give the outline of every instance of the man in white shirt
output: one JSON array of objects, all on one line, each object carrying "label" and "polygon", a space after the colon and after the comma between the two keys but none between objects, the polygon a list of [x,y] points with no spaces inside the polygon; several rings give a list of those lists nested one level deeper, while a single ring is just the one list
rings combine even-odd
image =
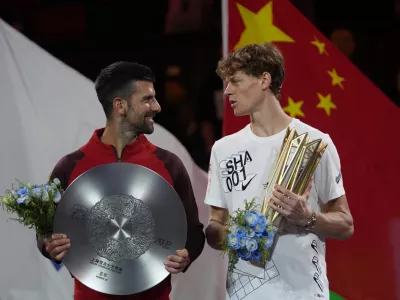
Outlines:
[{"label": "man in white shirt", "polygon": [[328,135],[286,114],[279,103],[280,92],[284,79],[284,59],[277,47],[270,43],[260,45],[249,45],[237,50],[221,60],[218,65],[217,73],[227,84],[225,92],[229,99],[236,116],[249,115],[251,122],[242,130],[219,140],[213,146],[210,163],[209,180],[205,203],[210,206],[209,224],[206,229],[206,236],[208,244],[215,249],[221,250],[220,242],[225,239],[224,225],[229,215],[239,208],[244,208],[244,200],[258,199],[260,205],[263,194],[268,184],[268,179],[280,150],[287,127],[294,127],[299,134],[307,132],[312,139],[321,138],[328,146],[313,176],[311,185],[304,195],[296,195],[279,186],[275,187],[272,207],[282,214],[288,222],[281,230],[271,261],[266,264],[265,268],[254,267],[250,262],[239,260],[234,271],[227,276],[227,299],[259,300],[264,299],[329,299],[329,289],[326,271],[325,250],[325,238],[332,238],[344,240],[351,237],[354,230],[352,216],[349,209],[344,189],[339,157],[333,142]]}]

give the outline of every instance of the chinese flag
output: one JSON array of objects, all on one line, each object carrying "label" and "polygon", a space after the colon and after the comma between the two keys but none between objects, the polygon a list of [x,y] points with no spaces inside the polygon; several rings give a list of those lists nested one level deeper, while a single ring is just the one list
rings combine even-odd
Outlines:
[{"label": "chinese flag", "polygon": [[[331,291],[347,299],[400,299],[400,207],[400,139],[398,135],[400,121],[400,109],[396,106],[355,67],[287,0],[223,0],[224,43],[225,53],[251,43],[273,42],[280,48],[285,57],[286,78],[283,86],[281,103],[284,109],[290,116],[295,117],[310,125],[330,134],[338,150],[341,159],[344,184],[351,211],[354,217],[355,231],[354,236],[348,241],[327,240],[327,266]],[[235,117],[229,103],[225,102],[223,130],[225,136],[243,128],[249,121],[248,117]]]}]

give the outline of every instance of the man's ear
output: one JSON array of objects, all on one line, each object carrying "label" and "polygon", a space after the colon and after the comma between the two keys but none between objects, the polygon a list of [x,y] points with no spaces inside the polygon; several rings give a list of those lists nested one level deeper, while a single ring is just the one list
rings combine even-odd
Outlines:
[{"label": "man's ear", "polygon": [[261,75],[260,80],[261,78],[261,86],[263,90],[268,89],[270,87],[271,83],[271,76],[269,72],[265,72]]},{"label": "man's ear", "polygon": [[127,104],[125,100],[121,98],[117,97],[113,99],[113,107],[114,111],[120,115],[125,115],[127,111]]}]

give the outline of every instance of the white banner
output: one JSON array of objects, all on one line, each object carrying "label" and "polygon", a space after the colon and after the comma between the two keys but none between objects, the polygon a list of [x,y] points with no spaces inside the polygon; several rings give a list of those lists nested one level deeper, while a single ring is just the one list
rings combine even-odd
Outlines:
[{"label": "white banner", "polygon": [[[0,20],[0,130],[1,134],[0,161],[0,195],[9,187],[15,178],[36,183],[44,182],[58,160],[63,156],[79,148],[89,139],[94,129],[105,126],[104,114],[95,94],[94,83],[53,57],[15,30]],[[58,271],[50,261],[42,257],[36,247],[34,231],[9,220],[10,216],[0,209],[0,300],[73,300],[73,280],[64,266]],[[218,252],[213,250],[206,245],[202,254],[185,274],[173,276],[172,300],[216,300],[225,299],[225,278],[226,266]],[[191,178],[198,205],[200,219],[206,226],[208,217],[208,207],[203,203],[207,182],[207,174],[195,165],[187,151],[174,136],[157,124],[154,133],[148,137],[151,142],[178,155],[185,165]]]}]

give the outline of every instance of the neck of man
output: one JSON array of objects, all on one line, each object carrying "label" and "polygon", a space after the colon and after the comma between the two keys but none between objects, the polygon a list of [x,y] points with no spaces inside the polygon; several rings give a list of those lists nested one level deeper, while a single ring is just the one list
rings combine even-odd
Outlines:
[{"label": "neck of man", "polygon": [[274,135],[278,133],[287,128],[292,120],[283,110],[279,102],[275,96],[271,94],[267,96],[267,98],[255,111],[250,114],[251,125],[251,129],[254,134],[261,137],[266,137]]},{"label": "neck of man", "polygon": [[117,152],[119,158],[121,158],[122,152],[126,145],[132,142],[136,139],[138,135],[136,131],[132,130],[131,126],[128,126],[121,121],[114,120],[107,120],[106,126],[102,136],[101,141],[105,144],[114,146]]}]

